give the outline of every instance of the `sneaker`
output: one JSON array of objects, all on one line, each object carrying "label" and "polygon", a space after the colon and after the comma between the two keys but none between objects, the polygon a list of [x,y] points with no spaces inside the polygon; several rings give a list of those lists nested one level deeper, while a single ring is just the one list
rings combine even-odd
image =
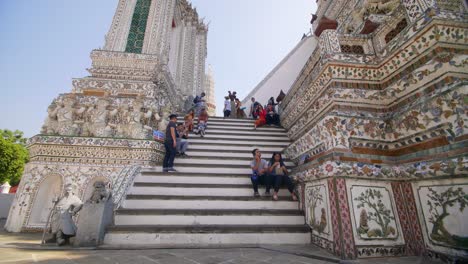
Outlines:
[{"label": "sneaker", "polygon": [[273,200],[276,201],[278,201],[278,195],[275,193],[273,196]]},{"label": "sneaker", "polygon": [[265,192],[264,195],[265,196],[270,197],[271,195],[272,194],[268,191],[269,192]]},{"label": "sneaker", "polygon": [[176,172],[178,171],[173,168],[169,168],[168,167],[167,172]]},{"label": "sneaker", "polygon": [[168,168],[163,168],[163,172],[168,172]]},{"label": "sneaker", "polygon": [[254,197],[260,197],[260,194],[258,192],[254,192]]}]

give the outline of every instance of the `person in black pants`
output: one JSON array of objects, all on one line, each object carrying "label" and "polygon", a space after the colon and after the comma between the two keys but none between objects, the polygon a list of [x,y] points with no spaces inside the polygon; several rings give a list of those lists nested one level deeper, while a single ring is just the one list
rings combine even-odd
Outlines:
[{"label": "person in black pants", "polygon": [[175,156],[177,152],[176,145],[177,147],[176,134],[176,129],[177,115],[173,114],[172,113],[169,117],[170,121],[167,126],[166,131],[165,141],[164,143],[166,152],[165,155],[163,162],[163,172],[176,172],[176,171],[173,167]]},{"label": "person in black pants", "polygon": [[270,190],[271,182],[270,177],[267,172],[268,168],[268,164],[265,159],[261,159],[261,154],[260,150],[256,149],[252,150],[252,152],[254,158],[255,159],[251,161],[251,167],[252,171],[251,180],[253,186],[254,192],[254,197],[259,197],[260,195],[258,192],[258,185],[261,184],[265,184],[266,187],[265,196],[270,196]]},{"label": "person in black pants", "polygon": [[266,109],[267,114],[266,117],[266,121],[267,125],[271,125],[280,126],[280,120],[279,116],[275,111],[274,105],[270,104],[269,104]]},{"label": "person in black pants", "polygon": [[278,201],[278,192],[281,184],[284,182],[287,184],[288,189],[291,194],[293,200],[297,202],[297,197],[294,192],[294,185],[292,181],[288,175],[288,171],[284,163],[281,154],[282,153],[274,152],[268,166],[268,171],[270,174],[274,183],[274,189],[273,200]]}]

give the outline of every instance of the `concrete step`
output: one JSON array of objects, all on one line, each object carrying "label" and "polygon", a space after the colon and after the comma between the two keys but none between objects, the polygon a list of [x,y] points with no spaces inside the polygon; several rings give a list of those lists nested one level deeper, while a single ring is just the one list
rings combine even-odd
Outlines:
[{"label": "concrete step", "polygon": [[248,139],[235,140],[237,139],[230,139],[232,140],[226,139],[210,138],[208,137],[209,131],[204,137],[192,137],[188,139],[189,143],[209,144],[213,145],[214,144],[219,147],[223,147],[223,145],[240,146],[277,146],[286,147],[290,144],[290,140],[278,140],[274,141],[268,140],[252,139],[246,140]]},{"label": "concrete step", "polygon": [[[193,157],[194,156],[187,158],[176,158],[174,162],[178,165],[183,165],[187,164],[201,166],[206,166],[221,165],[225,167],[231,167],[235,165],[244,166],[248,168],[250,168],[251,159],[226,159],[222,158],[218,159],[214,158],[205,158]],[[293,167],[295,163],[286,160],[285,165],[288,167]]]},{"label": "concrete step", "polygon": [[[196,173],[217,174],[242,174],[246,175],[246,176],[251,174],[251,169],[248,167],[226,168],[221,166],[217,167],[196,167],[189,165],[177,165],[179,166],[175,166],[175,168],[178,172],[183,173]],[[158,167],[153,169],[156,171],[162,172],[162,167]]]},{"label": "concrete step", "polygon": [[218,128],[214,128],[210,126],[209,129],[210,134],[234,135],[253,135],[257,136],[259,135],[272,136],[276,136],[287,137],[287,133],[283,131],[269,131],[261,130],[263,131],[257,130],[235,130],[231,128],[222,129]]},{"label": "concrete step", "polygon": [[311,230],[306,224],[292,225],[283,224],[281,225],[276,225],[261,227],[254,225],[189,225],[191,226],[183,225],[115,225],[108,227],[108,230],[114,233],[131,231],[146,232],[173,233],[183,233],[190,232],[195,234],[198,233],[209,233],[213,232],[220,233],[278,233],[287,231],[294,233],[300,233]]},{"label": "concrete step", "polygon": [[[290,215],[246,215],[242,214],[230,215],[198,215],[190,212],[186,215],[175,214],[171,215],[152,214],[140,215],[131,215],[119,214],[115,216],[115,226],[124,225],[259,225],[263,226],[274,225],[301,225],[305,224],[303,216],[299,215],[294,216]],[[242,218],[242,222],[238,220]]]},{"label": "concrete step", "polygon": [[[260,188],[259,192],[261,193],[261,197],[254,197],[253,195],[247,196],[212,196],[214,195],[206,196],[200,196],[192,195],[194,196],[185,195],[181,195],[177,196],[173,195],[141,194],[128,194],[126,197],[127,200],[194,200],[192,199],[201,200],[224,201],[272,201],[272,195],[268,196],[264,195],[264,188],[262,189]],[[279,200],[284,201],[292,201],[292,198],[290,194],[279,190]]]},{"label": "concrete step", "polygon": [[194,183],[203,184],[241,184],[239,185],[251,184],[251,181],[249,177],[244,175],[241,177],[226,177],[218,176],[220,177],[194,176],[190,176],[190,174],[186,174],[186,176],[178,176],[174,177],[173,175],[167,176],[156,176],[140,175],[135,179],[135,183],[175,183],[196,184]]},{"label": "concrete step", "polygon": [[[262,135],[256,135],[254,132],[249,134],[243,134],[237,135],[227,134],[211,133],[210,128],[206,129],[206,133],[204,136],[205,139],[213,139],[234,140],[255,140],[259,141],[276,142],[290,142],[289,138],[287,136],[283,135],[279,136],[275,135],[274,136]],[[190,134],[189,137],[189,143],[191,139],[202,137],[200,135],[194,134]]]},{"label": "concrete step", "polygon": [[265,216],[265,215],[272,216],[278,215],[289,216],[301,216],[303,215],[300,211],[296,210],[260,210],[256,209],[250,210],[221,209],[217,210],[210,210],[176,209],[166,209],[162,210],[156,209],[119,209],[114,213],[117,215],[196,215],[211,216],[228,215],[232,215]]},{"label": "concrete step", "polygon": [[[225,144],[221,146],[217,144],[209,144],[198,142],[191,141],[188,147],[188,151],[220,151],[222,153],[229,151],[242,151],[246,152],[251,151],[256,148],[257,148],[263,152],[282,152],[285,147],[283,146],[272,146],[266,143],[264,145],[260,142],[252,143],[245,145],[229,145]],[[210,152],[215,153],[217,152]]]},{"label": "concrete step", "polygon": [[283,210],[298,210],[298,202],[290,200],[268,201],[260,200],[248,201],[226,200],[201,200],[196,199],[188,200],[179,199],[159,200],[128,199],[123,202],[123,206],[120,208],[127,209],[197,209],[201,210],[214,209],[224,209],[228,208],[233,209],[255,209],[262,210],[260,209]]},{"label": "concrete step", "polygon": [[[152,195],[157,194],[157,195],[180,196],[202,196],[206,197],[213,196],[222,196],[226,197],[233,196],[242,196],[251,197],[253,194],[253,188],[248,184],[235,184],[227,185],[205,184],[204,185],[188,184],[150,183],[136,182],[134,186],[133,185],[127,194],[144,195]],[[279,195],[284,196],[289,195],[289,191],[282,187],[279,191]],[[259,189],[262,194],[265,189],[262,185]],[[217,186],[227,186],[225,187],[215,187]],[[271,193],[273,193],[273,188],[271,188]]]},{"label": "concrete step", "polygon": [[213,173],[194,173],[172,172],[162,172],[162,167],[157,167],[159,168],[148,168],[142,169],[141,174],[141,176],[162,176],[177,177],[181,176],[186,177],[237,177],[244,178],[248,176],[249,175],[241,174],[237,174],[231,173],[227,174]]},{"label": "concrete step", "polygon": [[[232,123],[253,123],[256,121],[252,119],[242,118],[244,119],[239,119],[227,118],[225,119],[221,117],[209,117],[209,121],[225,122]],[[184,118],[183,117],[179,117],[177,118],[178,122],[184,122]],[[195,117],[193,121],[198,122],[198,117]]]},{"label": "concrete step", "polygon": [[[241,174],[248,176],[252,173],[250,166],[232,165],[233,166],[221,165],[216,165],[201,167],[195,165],[185,164],[175,164],[174,166],[177,172],[180,173],[212,174],[223,175],[223,174],[227,175],[234,174],[236,175]],[[153,168],[153,172],[162,172],[162,167],[157,167]],[[170,174],[172,173],[167,173]]]},{"label": "concrete step", "polygon": [[163,226],[165,225],[151,226],[133,225],[131,226],[117,226],[109,228],[104,240],[104,244],[116,246],[137,245],[167,247],[173,247],[179,245],[183,245],[187,247],[217,246],[226,245],[237,245],[288,244],[310,244],[311,240],[308,226],[303,225],[285,226],[287,225],[262,227],[257,225],[247,226],[231,226],[223,225],[219,227],[211,225],[205,226],[200,225],[194,226]]},{"label": "concrete step", "polygon": [[[187,159],[196,158],[208,158],[213,157],[227,159],[241,159],[252,160],[253,158],[253,154],[252,156],[251,150],[241,151],[235,151],[235,152],[227,150],[219,150],[215,152],[216,151],[208,150],[197,150],[191,149],[193,150],[189,150],[185,153],[188,155]],[[269,158],[271,158],[273,152],[270,152],[262,151],[262,158],[268,161]],[[283,160],[285,160],[285,155],[283,155]]]},{"label": "concrete step", "polygon": [[285,133],[287,132],[284,128],[272,126],[264,126],[260,127],[255,130],[253,130],[253,124],[250,126],[237,126],[233,125],[229,126],[223,125],[213,124],[209,123],[209,128],[211,129],[230,130],[234,132],[241,131],[263,132],[280,132]]}]

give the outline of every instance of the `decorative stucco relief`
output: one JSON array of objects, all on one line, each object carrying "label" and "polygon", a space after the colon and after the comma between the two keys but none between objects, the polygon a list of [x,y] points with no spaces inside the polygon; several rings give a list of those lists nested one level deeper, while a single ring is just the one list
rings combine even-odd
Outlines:
[{"label": "decorative stucco relief", "polygon": [[467,195],[468,191],[468,183],[466,179],[451,179],[449,180],[427,181],[418,182],[413,184],[420,219],[423,230],[424,238],[429,249],[439,252],[457,256],[466,256],[466,251],[468,248],[468,226],[466,220],[468,217],[468,212],[466,208],[468,201]]}]

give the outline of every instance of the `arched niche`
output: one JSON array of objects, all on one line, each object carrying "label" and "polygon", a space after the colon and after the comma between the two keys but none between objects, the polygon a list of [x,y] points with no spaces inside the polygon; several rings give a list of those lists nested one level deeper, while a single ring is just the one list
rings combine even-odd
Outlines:
[{"label": "arched niche", "polygon": [[38,227],[44,227],[47,221],[47,218],[53,206],[53,199],[60,197],[63,187],[62,179],[60,175],[50,175],[45,177],[43,181],[40,183],[34,198],[33,204],[31,212],[29,219],[29,226]]},{"label": "arched niche", "polygon": [[85,186],[85,189],[81,198],[82,201],[85,202],[90,198],[92,193],[94,189],[94,183],[98,181],[102,181],[108,185],[110,180],[103,176],[97,176],[88,181]]}]

